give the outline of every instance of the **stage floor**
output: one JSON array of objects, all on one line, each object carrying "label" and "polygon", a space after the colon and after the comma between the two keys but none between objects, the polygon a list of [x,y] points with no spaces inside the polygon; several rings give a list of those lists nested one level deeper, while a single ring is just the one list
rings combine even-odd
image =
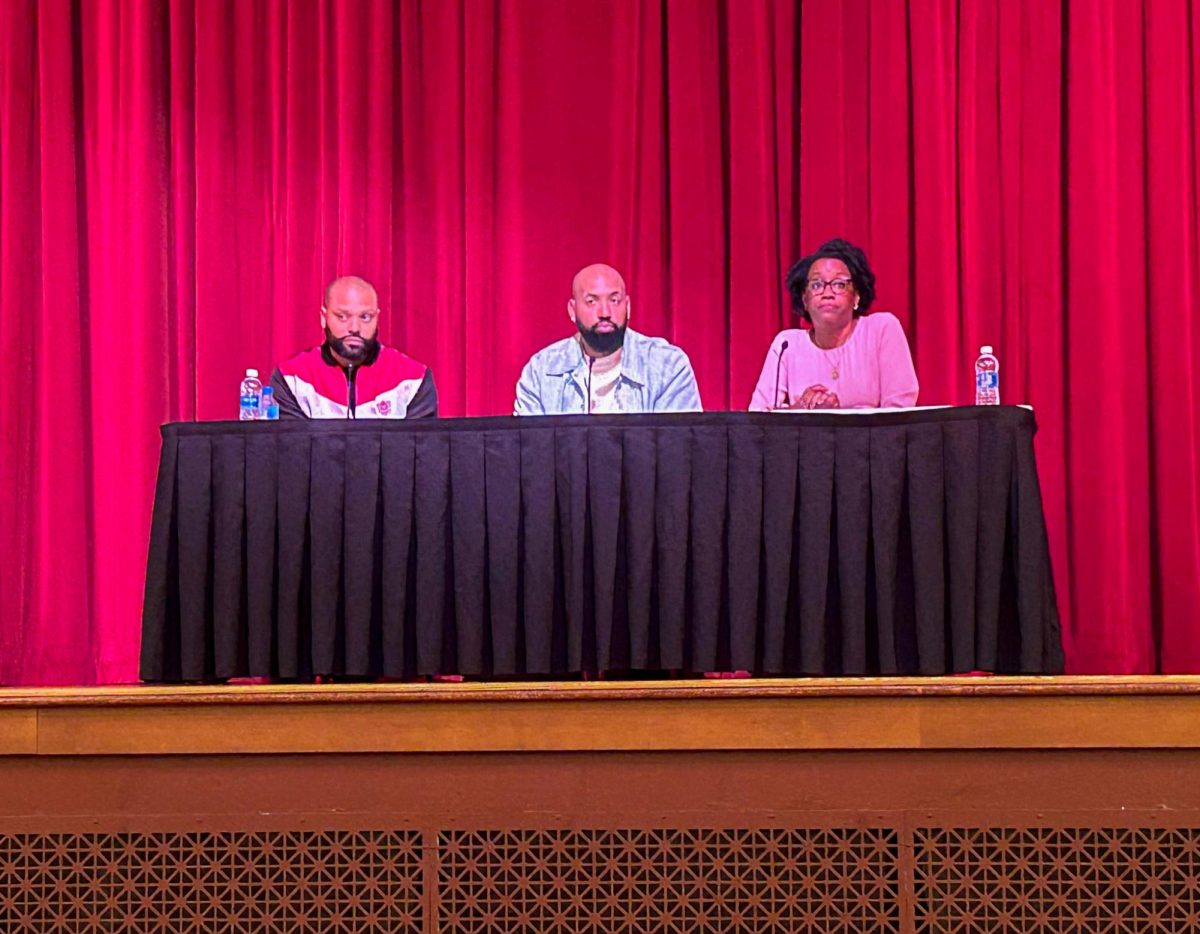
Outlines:
[{"label": "stage floor", "polygon": [[134,685],[86,688],[0,689],[0,755],[157,755],[161,754],[554,752],[754,750],[1148,749],[1200,747],[1200,676],[1110,677],[1106,676],[984,677],[931,678],[781,679],[482,683],[175,686]]}]

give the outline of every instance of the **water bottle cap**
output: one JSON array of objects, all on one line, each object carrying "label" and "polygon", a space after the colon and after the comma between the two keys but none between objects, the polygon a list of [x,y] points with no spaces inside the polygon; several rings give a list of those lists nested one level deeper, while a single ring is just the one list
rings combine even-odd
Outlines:
[{"label": "water bottle cap", "polygon": [[980,349],[980,354],[993,354],[993,347],[990,345],[983,345]]},{"label": "water bottle cap", "polygon": [[254,368],[247,368],[246,373],[246,377],[251,377],[258,378],[258,370]]}]

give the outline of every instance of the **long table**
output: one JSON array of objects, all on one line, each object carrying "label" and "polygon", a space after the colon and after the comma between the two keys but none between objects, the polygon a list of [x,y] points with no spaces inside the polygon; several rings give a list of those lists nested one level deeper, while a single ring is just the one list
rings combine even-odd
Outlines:
[{"label": "long table", "polygon": [[745,413],[422,420],[174,423],[164,426],[147,569],[141,664],[145,681],[184,682],[254,676],[284,679],[408,677],[451,673],[488,677],[564,675],[577,672],[716,671],[743,669],[762,674],[937,674],[975,671],[1049,673],[1063,670],[1061,640],[1033,443],[1035,415],[1018,407],[965,407],[864,413]]}]

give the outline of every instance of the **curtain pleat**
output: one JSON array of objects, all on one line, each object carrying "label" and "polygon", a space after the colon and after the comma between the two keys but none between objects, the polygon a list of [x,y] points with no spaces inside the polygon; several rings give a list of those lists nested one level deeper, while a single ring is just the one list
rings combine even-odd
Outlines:
[{"label": "curtain pleat", "polygon": [[308,434],[296,433],[278,438],[279,466],[276,502],[278,519],[277,534],[278,559],[276,563],[278,670],[282,678],[304,677],[312,672],[312,664],[302,664],[310,645],[311,629],[309,622],[311,605],[307,585],[311,548],[309,533],[309,497],[312,444]]},{"label": "curtain pleat", "polygon": [[659,664],[653,585],[656,574],[655,500],[657,484],[657,466],[656,447],[626,433],[623,440],[621,486],[623,493],[621,502],[624,531],[622,552],[625,563],[627,582],[626,600],[630,667],[637,669],[655,669]]},{"label": "curtain pleat", "polygon": [[913,609],[917,621],[916,634],[919,672],[925,675],[945,671],[946,655],[945,569],[942,557],[944,553],[944,482],[942,433],[939,426],[915,426],[909,429],[907,441],[907,483],[906,512],[909,519],[909,543],[912,557]]},{"label": "curtain pleat", "polygon": [[277,491],[279,487],[279,446],[264,436],[248,435],[245,440],[245,523],[246,614],[248,666],[250,670],[271,670],[274,665],[276,606],[276,561],[279,521],[277,513]]},{"label": "curtain pleat", "polygon": [[416,440],[414,503],[415,526],[413,547],[416,557],[416,607],[417,663],[422,673],[441,673],[454,670],[456,663],[454,658],[455,640],[451,630],[449,613],[453,608],[453,553],[448,534],[450,527],[450,467],[451,439],[449,433],[421,433]]},{"label": "curtain pleat", "polygon": [[350,436],[345,447],[343,505],[343,597],[345,634],[343,667],[351,676],[378,671],[379,631],[381,584],[377,557],[381,552],[382,531],[378,526],[380,490],[381,438],[377,436]]},{"label": "curtain pleat", "polygon": [[[625,666],[624,655],[619,650],[614,659],[614,627],[617,623],[616,606],[623,601],[625,594],[618,577],[619,538],[621,510],[619,504],[623,498],[622,433],[614,429],[597,429],[586,432],[587,454],[587,528],[591,552],[592,609],[593,615],[591,625],[594,630],[594,651],[585,664],[593,669],[608,669]],[[497,543],[500,549],[508,547],[508,543]],[[588,621],[581,618],[580,624],[587,627]]]},{"label": "curtain pleat", "polygon": [[397,676],[415,668],[416,644],[412,607],[416,591],[414,535],[415,492],[417,475],[415,438],[409,434],[389,432],[383,435],[381,444],[380,497],[382,502],[380,563],[381,587],[380,625],[382,636],[382,671],[385,676]]},{"label": "curtain pleat", "polygon": [[906,464],[906,432],[902,427],[882,426],[871,430],[871,532],[875,542],[886,543],[873,548],[880,671],[890,674],[902,670],[899,627],[902,621],[896,617],[900,602],[898,576],[899,556],[898,547],[901,542]]},{"label": "curtain pleat", "polygon": [[554,432],[541,429],[519,431],[520,445],[520,495],[522,527],[518,541],[524,550],[519,559],[523,573],[523,591],[520,603],[524,632],[526,670],[533,674],[546,674],[553,670],[557,660],[555,637],[556,624],[561,618],[561,589],[563,580],[559,551],[555,546],[559,526],[556,493],[556,438]]},{"label": "curtain pleat", "polygon": [[727,430],[715,427],[698,427],[691,430],[688,443],[693,452],[693,468],[691,476],[690,526],[692,530],[688,557],[690,614],[687,623],[690,633],[690,651],[686,667],[692,670],[703,670],[708,666],[720,667],[729,665],[728,632],[722,633],[722,622],[729,616],[729,601],[724,597],[728,585],[726,558],[729,464]]},{"label": "curtain pleat", "polygon": [[[453,586],[455,670],[477,672],[485,670],[489,614],[487,595],[487,556],[491,543],[486,522],[487,510],[485,444],[485,433],[455,433],[450,436],[450,476],[451,514],[450,531],[453,580],[477,582],[475,586]],[[497,548],[511,548],[513,543],[496,541]]]},{"label": "curtain pleat", "polygon": [[[213,482],[212,448],[208,437],[180,438],[179,442],[177,484],[175,501],[179,506],[173,526],[178,537],[177,554],[179,562],[177,568],[168,568],[168,575],[178,575],[180,676],[185,681],[202,680],[210,676],[211,641],[213,630],[208,621],[215,620],[213,603],[211,525]],[[179,568],[189,568],[188,574],[179,573]]]},{"label": "curtain pleat", "polygon": [[[245,616],[243,599],[249,582],[245,580],[248,563],[244,545],[246,474],[256,467],[246,459],[245,440],[243,436],[215,446],[212,452],[212,513],[211,552],[221,556],[221,560],[212,562],[211,633],[215,675],[225,679],[246,668],[241,651]],[[341,555],[330,559],[330,566],[337,567]]]},{"label": "curtain pleat", "polygon": [[757,622],[765,604],[761,595],[766,544],[764,532],[766,527],[763,492],[765,475],[764,431],[758,426],[734,424],[728,429],[728,530],[727,569],[730,637],[730,665],[732,670],[755,670],[761,663],[762,640]]},{"label": "curtain pleat", "polygon": [[[483,455],[486,534],[482,536],[486,551],[486,566],[488,598],[481,623],[491,629],[492,664],[496,670],[523,671],[525,654],[522,633],[520,558],[523,543],[521,521],[521,433],[516,431],[490,431],[485,433]],[[480,535],[477,528],[468,534]]]},{"label": "curtain pleat", "polygon": [[[835,532],[836,551],[830,554],[829,560],[836,563],[838,604],[834,609],[839,620],[840,670],[847,675],[865,674],[869,669],[868,657],[878,657],[869,650],[868,613],[868,563],[870,551],[870,518],[871,514],[870,479],[871,431],[861,432],[838,432],[835,436],[833,483],[836,494],[832,516]],[[840,586],[841,581],[863,581],[865,586]]]}]

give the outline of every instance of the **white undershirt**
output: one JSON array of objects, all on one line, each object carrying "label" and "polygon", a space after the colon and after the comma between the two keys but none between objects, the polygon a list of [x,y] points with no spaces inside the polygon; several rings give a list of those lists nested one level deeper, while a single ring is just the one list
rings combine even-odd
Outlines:
[{"label": "white undershirt", "polygon": [[593,368],[591,383],[591,414],[606,414],[619,411],[616,405],[616,395],[615,390],[621,374],[621,368],[619,364],[611,368],[599,373]]},{"label": "white undershirt", "polygon": [[621,375],[621,349],[614,353],[603,357],[597,357],[592,360],[590,375],[584,378],[590,380],[591,414],[608,414],[620,411],[617,401],[616,389]]}]

